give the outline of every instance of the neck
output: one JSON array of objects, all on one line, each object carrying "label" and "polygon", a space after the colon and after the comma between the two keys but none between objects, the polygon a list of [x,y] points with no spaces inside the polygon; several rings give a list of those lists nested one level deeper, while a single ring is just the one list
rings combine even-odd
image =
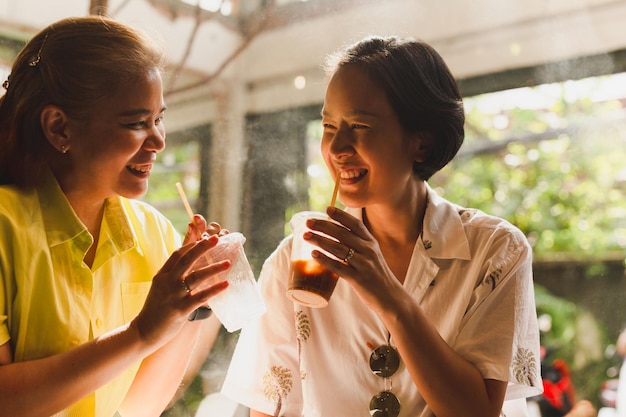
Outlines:
[{"label": "neck", "polygon": [[409,198],[396,205],[389,204],[369,206],[363,209],[363,222],[377,241],[385,261],[397,279],[403,284],[410,264],[415,245],[422,232],[423,221],[427,204],[427,187],[423,182],[418,185],[418,192],[411,192]]},{"label": "neck", "polygon": [[407,244],[414,245],[422,232],[423,223],[428,197],[428,191],[425,181],[418,184],[417,192],[411,193],[408,199],[404,199],[401,203],[393,204],[379,204],[368,206],[363,209],[363,221],[367,228],[381,245],[386,245],[388,244],[393,246]]},{"label": "neck", "polygon": [[53,165],[52,169],[60,187],[77,216],[87,228],[94,238],[97,238],[103,216],[105,200],[102,196],[93,194],[92,189],[88,189],[75,181],[71,175],[64,175],[65,171],[59,169]]}]

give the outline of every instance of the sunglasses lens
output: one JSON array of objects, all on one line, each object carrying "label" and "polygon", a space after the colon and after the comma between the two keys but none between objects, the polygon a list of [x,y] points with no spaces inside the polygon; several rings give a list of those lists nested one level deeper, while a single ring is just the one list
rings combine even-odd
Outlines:
[{"label": "sunglasses lens", "polygon": [[400,364],[400,357],[398,352],[393,346],[387,345],[382,345],[375,349],[370,356],[370,368],[375,375],[385,378],[391,377],[398,369]]},{"label": "sunglasses lens", "polygon": [[395,395],[389,391],[383,391],[373,396],[370,402],[370,415],[376,417],[397,417],[400,412],[400,405],[399,401]]}]

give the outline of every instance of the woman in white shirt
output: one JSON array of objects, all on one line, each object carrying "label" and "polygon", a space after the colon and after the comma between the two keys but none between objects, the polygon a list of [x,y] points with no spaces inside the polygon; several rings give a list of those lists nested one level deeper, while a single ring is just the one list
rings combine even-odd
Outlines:
[{"label": "woman in white shirt", "polygon": [[[495,417],[501,415],[504,400],[535,395],[540,392],[539,347],[531,268],[531,249],[522,232],[504,220],[455,205],[436,195],[426,181],[452,159],[463,142],[464,109],[455,80],[439,54],[426,43],[409,39],[369,37],[330,57],[327,68],[330,77],[322,113],[323,133],[321,151],[332,177],[340,179],[339,197],[347,209],[328,208],[327,214],[340,225],[324,220],[309,221],[307,239],[322,250],[313,252],[318,262],[341,277],[327,307],[315,310],[292,302],[285,296],[289,274],[291,237],[286,238],[266,262],[259,279],[269,310],[256,324],[243,329],[222,393],[252,408],[251,416],[380,416]],[[380,366],[380,354],[391,360]]]}]

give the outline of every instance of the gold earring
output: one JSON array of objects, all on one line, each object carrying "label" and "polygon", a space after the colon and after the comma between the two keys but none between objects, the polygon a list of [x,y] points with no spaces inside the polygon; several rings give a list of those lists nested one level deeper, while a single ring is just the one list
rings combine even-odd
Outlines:
[{"label": "gold earring", "polygon": [[65,145],[61,145],[61,152],[62,154],[66,154],[67,150],[65,147]]}]

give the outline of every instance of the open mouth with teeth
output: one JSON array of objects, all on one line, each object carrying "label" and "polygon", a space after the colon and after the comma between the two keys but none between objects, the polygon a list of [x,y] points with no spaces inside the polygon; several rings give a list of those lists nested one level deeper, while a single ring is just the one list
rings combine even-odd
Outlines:
[{"label": "open mouth with teeth", "polygon": [[353,170],[345,170],[340,172],[340,178],[343,180],[351,181],[355,181],[362,177],[368,173],[368,170],[364,169],[355,170],[357,169]]},{"label": "open mouth with teeth", "polygon": [[146,175],[150,173],[152,166],[151,164],[146,164],[144,165],[127,165],[127,169],[132,173],[136,175]]}]

